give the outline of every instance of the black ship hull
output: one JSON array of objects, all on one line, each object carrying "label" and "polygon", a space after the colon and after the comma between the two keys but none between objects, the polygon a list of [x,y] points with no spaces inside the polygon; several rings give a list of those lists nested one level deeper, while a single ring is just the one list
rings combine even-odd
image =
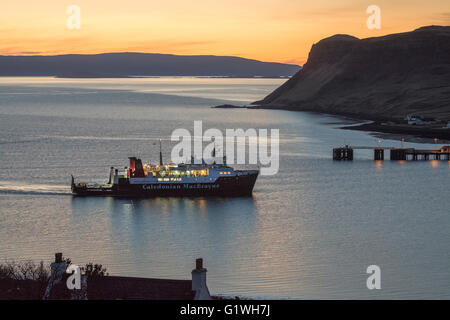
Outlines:
[{"label": "black ship hull", "polygon": [[79,186],[72,184],[72,191],[75,196],[102,196],[127,197],[136,197],[140,198],[151,197],[161,197],[200,196],[214,196],[227,197],[250,196],[258,176],[258,172],[253,172],[245,175],[229,177],[220,177],[215,182],[207,183],[165,183],[143,184],[134,184],[126,183],[115,185],[110,188],[91,188],[84,186]]}]

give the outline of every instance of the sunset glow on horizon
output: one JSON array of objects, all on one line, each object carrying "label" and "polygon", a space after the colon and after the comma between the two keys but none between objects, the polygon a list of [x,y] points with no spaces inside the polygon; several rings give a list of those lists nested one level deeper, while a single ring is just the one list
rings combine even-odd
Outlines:
[{"label": "sunset glow on horizon", "polygon": [[[379,0],[375,1],[349,0],[336,1],[326,0],[307,1],[295,0],[240,0],[214,1],[198,0],[194,2],[175,0],[166,1],[140,0],[119,1],[93,0],[47,0],[37,1],[17,0],[0,3],[0,55],[47,55],[77,53],[86,54],[113,52],[140,52],[191,55],[216,55],[237,56],[265,61],[304,64],[312,45],[325,37],[340,33],[363,38],[410,31],[425,25],[450,25],[450,0],[412,1],[397,1]],[[366,25],[368,6],[373,4],[381,7],[381,30],[369,30]],[[69,5],[78,5],[81,10],[81,29],[69,30],[66,25],[69,15],[66,11]]]}]

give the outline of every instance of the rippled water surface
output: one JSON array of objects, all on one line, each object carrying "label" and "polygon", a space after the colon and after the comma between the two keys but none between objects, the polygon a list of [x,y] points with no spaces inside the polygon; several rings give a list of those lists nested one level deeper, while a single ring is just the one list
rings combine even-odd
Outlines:
[{"label": "rippled water surface", "polygon": [[[196,257],[203,257],[208,271],[208,284],[211,292],[217,294],[272,298],[450,298],[450,214],[449,209],[450,163],[446,161],[410,162],[373,162],[369,151],[355,150],[356,161],[344,163],[331,161],[331,148],[346,144],[372,146],[400,146],[400,142],[392,140],[379,141],[367,133],[337,129],[346,121],[332,117],[284,111],[221,109],[209,108],[222,103],[247,103],[262,98],[285,80],[271,79],[206,79],[184,78],[119,79],[0,78],[0,259],[50,261],[55,252],[61,251],[77,263],[98,262],[106,266],[110,274],[130,276],[188,279]],[[150,162],[158,162],[158,138],[166,139],[164,158],[169,158],[171,144],[168,140],[174,128],[185,128],[193,132],[193,120],[203,120],[203,128],[278,128],[280,132],[280,172],[275,176],[259,176],[251,198],[162,198],[135,200],[104,198],[72,198],[68,185],[71,173],[83,180],[105,181],[110,166],[127,166],[127,156],[136,155]],[[380,265],[382,273],[382,290],[366,289],[366,267],[373,264]],[[435,149],[435,145],[404,143],[408,146]]]}]

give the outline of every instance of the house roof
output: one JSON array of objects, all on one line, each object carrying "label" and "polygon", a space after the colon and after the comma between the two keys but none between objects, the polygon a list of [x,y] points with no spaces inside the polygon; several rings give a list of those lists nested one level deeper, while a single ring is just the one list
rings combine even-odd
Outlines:
[{"label": "house roof", "polygon": [[[156,279],[109,276],[103,276],[88,279],[87,298],[90,300],[153,300],[194,300],[195,293],[192,289],[192,280],[178,280]],[[46,286],[46,282],[42,283],[35,280],[22,280],[0,279],[0,300],[9,299],[15,300],[42,299]],[[53,287],[49,299],[70,299],[70,291],[65,287],[65,280]]]},{"label": "house roof", "polygon": [[46,286],[46,281],[28,280],[18,280],[6,278],[7,279],[0,279],[0,300],[40,300],[44,293]]},{"label": "house roof", "polygon": [[91,278],[88,280],[87,295],[89,300],[115,300],[119,299],[134,300],[194,300],[195,293],[192,289],[192,280],[176,280],[162,279],[140,278],[129,277],[107,276]]}]

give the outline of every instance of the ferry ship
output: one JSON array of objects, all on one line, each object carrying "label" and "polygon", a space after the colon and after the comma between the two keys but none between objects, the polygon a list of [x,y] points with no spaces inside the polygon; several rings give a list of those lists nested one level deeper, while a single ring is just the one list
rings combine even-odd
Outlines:
[{"label": "ferry ship", "polygon": [[160,152],[160,165],[143,164],[141,160],[135,157],[129,157],[129,166],[121,169],[112,167],[110,169],[109,181],[105,184],[80,182],[76,183],[73,175],[71,184],[72,194],[79,196],[108,196],[131,197],[180,196],[250,196],[260,170],[236,170],[226,165],[226,157],[222,164],[207,164],[202,160],[202,164],[162,164],[162,157]]}]

